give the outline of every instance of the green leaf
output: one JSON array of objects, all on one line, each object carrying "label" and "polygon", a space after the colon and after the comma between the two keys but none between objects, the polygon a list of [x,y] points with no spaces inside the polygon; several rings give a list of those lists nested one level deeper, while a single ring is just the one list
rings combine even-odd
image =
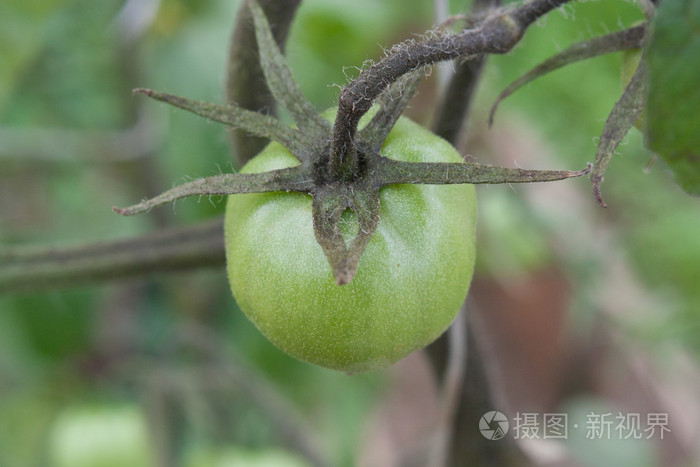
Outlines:
[{"label": "green leaf", "polygon": [[495,114],[500,102],[525,85],[543,76],[569,64],[607,54],[641,47],[647,26],[641,25],[577,43],[541,63],[520,77],[503,90],[492,106],[489,116],[489,126],[492,126]]},{"label": "green leaf", "polygon": [[665,0],[660,6],[654,19],[652,39],[648,47],[646,58],[649,70],[649,90],[647,100],[647,118],[646,143],[649,148],[660,155],[667,163],[681,187],[690,194],[700,195],[700,110],[700,12],[700,2],[689,0]]}]

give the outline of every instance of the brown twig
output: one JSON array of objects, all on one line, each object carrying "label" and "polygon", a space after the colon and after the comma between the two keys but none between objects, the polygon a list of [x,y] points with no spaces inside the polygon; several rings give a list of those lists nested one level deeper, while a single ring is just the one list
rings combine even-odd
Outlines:
[{"label": "brown twig", "polygon": [[137,237],[68,248],[18,248],[0,247],[0,293],[26,292],[61,287],[86,285],[155,273],[177,271],[205,267],[223,266],[225,257],[222,220],[215,220],[184,228],[173,228]]},{"label": "brown twig", "polygon": [[[275,102],[265,82],[263,72],[260,66],[255,30],[250,12],[245,4],[240,7],[230,45],[226,82],[226,99],[229,104],[234,103],[246,109],[271,114],[275,114]],[[258,1],[270,23],[272,32],[278,45],[283,49],[295,14],[301,0],[260,0]],[[269,142],[264,138],[251,135],[239,130],[231,130],[230,135],[235,158],[241,166],[258,153]]]}]

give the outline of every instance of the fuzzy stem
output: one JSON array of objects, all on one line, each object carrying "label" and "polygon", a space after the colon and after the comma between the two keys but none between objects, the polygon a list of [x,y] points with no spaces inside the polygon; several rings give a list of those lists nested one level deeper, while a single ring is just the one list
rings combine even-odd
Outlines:
[{"label": "fuzzy stem", "polygon": [[453,35],[439,34],[434,38],[419,42],[408,41],[394,47],[388,55],[378,62],[367,68],[340,93],[338,111],[333,130],[330,163],[331,172],[340,180],[346,180],[356,173],[359,166],[359,155],[354,146],[354,140],[360,118],[369,110],[375,98],[402,75],[427,65],[442,61],[488,53],[501,54],[508,52],[521,38],[526,28],[539,17],[571,0],[535,0],[514,9],[486,18],[478,27]]}]

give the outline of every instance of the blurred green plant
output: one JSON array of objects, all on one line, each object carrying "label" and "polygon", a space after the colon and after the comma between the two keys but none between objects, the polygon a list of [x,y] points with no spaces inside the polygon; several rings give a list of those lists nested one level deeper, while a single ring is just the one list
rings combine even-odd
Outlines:
[{"label": "blurred green plant", "polygon": [[[122,2],[6,0],[0,3],[0,230],[2,244],[51,243],[58,245],[134,235],[168,225],[174,228],[223,213],[221,204],[183,202],[176,206],[176,216],[165,213],[126,221],[110,214],[109,207],[161,191],[184,174],[205,176],[229,169],[230,159],[226,136],[219,128],[181,112],[143,110],[127,92],[138,85],[160,88],[202,99],[220,100],[226,53],[224,47],[238,2],[163,0],[153,24],[131,51],[132,67],[124,67],[124,49],[109,31]],[[78,402],[90,393],[139,400],[146,389],[132,380],[167,362],[177,369],[186,363],[201,364],[191,351],[175,352],[168,348],[172,330],[191,320],[205,324],[227,343],[224,366],[231,355],[242,354],[312,419],[334,452],[334,465],[353,465],[364,420],[384,385],[377,375],[351,379],[306,366],[282,354],[262,339],[236,309],[220,272],[192,272],[185,278],[150,278],[143,287],[110,286],[73,291],[34,292],[35,296],[0,296],[0,465],[37,465],[45,454],[47,434],[61,407]],[[650,295],[664,300],[663,322],[638,320],[648,342],[682,342],[686,347],[697,346],[697,327],[700,322],[698,204],[670,182],[661,163],[640,171],[650,158],[640,135],[630,134],[606,173],[608,212],[597,215],[624,240],[619,242]],[[381,56],[376,42],[389,46],[412,31],[429,29],[429,2],[364,2],[357,8],[346,3],[306,0],[290,32],[289,59],[303,91],[320,108],[332,107],[338,90],[330,84],[346,84],[342,66],[360,67],[365,58]],[[602,133],[604,121],[619,93],[619,56],[612,54],[567,67],[546,76],[503,103],[503,112],[524,114],[549,143],[559,165],[579,163],[592,153],[591,138]],[[645,18],[632,2],[584,2],[548,17],[546,27],[531,28],[513,53],[490,58],[470,119],[469,134],[479,138],[486,111],[498,93],[525,70],[583,38],[595,37]],[[483,275],[538,268],[551,261],[547,236],[551,226],[570,221],[572,230],[583,221],[575,216],[560,220],[525,210],[519,194],[481,190],[483,248],[479,251]],[[232,435],[195,409],[195,436],[226,446],[245,444],[259,448],[282,443],[267,411],[248,407],[250,395],[228,390],[211,399],[235,399],[230,412],[219,411],[234,427]],[[137,113],[152,122],[163,122],[150,144],[118,147],[140,148],[144,154],[130,161],[111,161],[102,130],[125,130],[138,122]],[[89,133],[100,145],[55,144],[54,132],[37,159],[22,156],[16,147],[6,150],[7,133],[16,141],[19,129],[31,131],[22,141],[39,142],[36,130],[57,129],[68,143]],[[429,120],[420,98],[436,100],[432,79],[420,89],[412,111]],[[588,258],[572,281],[593,274],[598,265]],[[134,310],[139,317],[126,319],[126,334],[120,335],[113,317],[127,315]],[[495,133],[510,122],[505,114],[495,122]],[[145,354],[153,358],[148,364],[130,366]],[[114,361],[127,367],[115,376]],[[234,447],[232,458],[246,457]],[[670,10],[681,3],[665,0]],[[658,54],[669,61],[678,54]],[[135,76],[124,76],[125,70],[135,70]],[[202,380],[195,371],[189,379]]]}]

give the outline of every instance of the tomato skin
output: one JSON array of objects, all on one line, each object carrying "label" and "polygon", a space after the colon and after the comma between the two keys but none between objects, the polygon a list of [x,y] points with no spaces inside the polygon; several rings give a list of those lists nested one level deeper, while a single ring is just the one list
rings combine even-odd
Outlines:
[{"label": "tomato skin", "polygon": [[[228,201],[225,224],[227,267],[231,289],[241,309],[271,342],[290,355],[314,364],[351,373],[376,370],[387,366],[436,339],[450,325],[466,296],[474,269],[476,208],[475,190],[472,185],[391,185],[380,189],[381,208],[379,224],[360,261],[356,276],[349,284],[341,286],[336,284],[327,260],[314,235],[311,210],[311,196],[294,192],[261,193],[232,195]],[[450,144],[403,116],[389,135],[382,149],[383,157],[414,162],[462,162],[462,158]],[[246,174],[298,165],[296,158],[278,143],[271,143],[241,170]],[[349,235],[356,225],[354,212],[345,211],[343,233]],[[333,113],[324,115],[332,120]]]}]

